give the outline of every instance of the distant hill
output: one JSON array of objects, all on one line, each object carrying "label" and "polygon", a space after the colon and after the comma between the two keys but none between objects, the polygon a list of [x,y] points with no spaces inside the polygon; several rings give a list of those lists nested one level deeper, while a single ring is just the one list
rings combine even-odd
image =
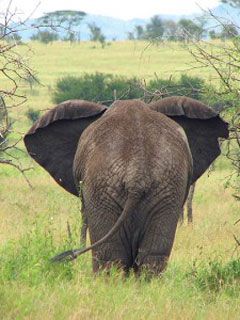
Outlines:
[{"label": "distant hill", "polygon": [[[98,15],[94,15],[88,14],[82,22],[80,29],[80,34],[81,40],[89,40],[90,37],[88,25],[90,23],[95,23],[99,27],[100,27],[107,40],[123,40],[127,39],[128,32],[134,31],[135,26],[139,25],[144,26],[148,23],[150,19],[137,19],[126,20],[110,17]],[[224,19],[234,21],[236,25],[240,26],[240,10],[235,9],[230,6],[222,4],[211,10],[214,15],[221,17]],[[184,17],[185,18],[193,19],[199,17],[199,14],[185,15],[168,15],[158,14],[164,20],[172,20],[177,21]],[[20,33],[24,41],[30,39],[31,35],[37,31],[32,30],[30,27],[29,30]],[[208,23],[208,27],[212,27],[217,23],[209,18]],[[27,22],[29,26],[36,23],[35,19]]]}]

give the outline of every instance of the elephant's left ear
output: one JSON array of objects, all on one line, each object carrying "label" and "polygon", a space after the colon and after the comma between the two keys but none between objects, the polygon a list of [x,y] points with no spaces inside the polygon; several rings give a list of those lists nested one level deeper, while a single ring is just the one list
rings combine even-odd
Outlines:
[{"label": "elephant's left ear", "polygon": [[182,126],[187,136],[193,159],[193,174],[192,183],[194,183],[207,169],[220,153],[220,149],[218,139],[220,137],[227,139],[229,134],[228,128],[228,124],[220,118],[219,114],[204,104],[194,99],[178,96],[172,96],[149,104],[149,106],[152,110],[163,113]]},{"label": "elephant's left ear", "polygon": [[44,169],[48,171],[58,184],[62,186],[66,190],[75,195],[79,195],[74,180],[72,166],[79,139],[83,131],[103,114],[107,108],[106,106],[82,100],[68,100],[58,105],[45,114],[39,119],[34,124],[27,133],[24,138],[24,142],[28,152],[34,160],[40,164]]}]

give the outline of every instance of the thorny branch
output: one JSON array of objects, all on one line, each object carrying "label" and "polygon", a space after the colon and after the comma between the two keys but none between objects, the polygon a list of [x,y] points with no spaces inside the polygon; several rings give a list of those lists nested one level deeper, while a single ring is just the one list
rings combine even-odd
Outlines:
[{"label": "thorny branch", "polygon": [[[212,94],[225,104],[224,112],[226,120],[229,122],[230,136],[223,149],[225,155],[232,163],[234,171],[230,179],[227,183],[235,188],[235,197],[240,200],[240,116],[240,91],[239,86],[240,78],[239,74],[240,68],[240,37],[233,34],[231,39],[227,41],[194,41],[190,37],[187,48],[194,59],[195,63],[194,68],[206,68],[212,71],[213,79],[216,84],[214,92]],[[208,13],[218,26],[226,29],[230,22],[222,19],[216,16],[210,11]],[[236,26],[237,29],[240,29]]]},{"label": "thorny branch", "polygon": [[[10,142],[11,134],[14,130],[15,135],[17,134],[9,114],[11,109],[21,106],[27,101],[27,97],[20,89],[21,82],[26,81],[30,78],[39,83],[38,80],[29,64],[29,56],[32,52],[31,48],[26,43],[22,43],[18,36],[19,32],[25,31],[31,29],[35,29],[39,30],[43,28],[49,28],[55,31],[60,29],[64,29],[64,25],[58,23],[50,22],[46,23],[38,22],[29,26],[28,22],[37,9],[41,2],[37,4],[29,15],[23,19],[20,18],[21,14],[18,9],[14,7],[13,0],[9,0],[5,10],[0,13],[0,75],[1,79],[0,94],[0,165],[6,164],[14,167],[22,173],[30,186],[30,183],[25,174],[25,172],[31,168],[23,168],[17,156],[12,153],[15,151],[19,151],[18,144],[22,139],[21,137],[14,142]],[[21,52],[19,52],[19,47],[21,44]]]},{"label": "thorny branch", "polygon": [[233,234],[233,237],[236,243],[236,248],[235,246],[234,252],[238,249],[240,248],[240,240],[235,236],[237,235]]},{"label": "thorny branch", "polygon": [[[17,20],[18,16],[17,9],[12,10],[13,1],[12,0],[8,2],[5,12],[0,12],[0,75],[1,79],[0,96],[0,165],[10,165],[19,171],[24,177],[29,185],[32,186],[25,173],[32,168],[29,167],[23,168],[15,151],[19,151],[18,144],[22,139],[21,135],[14,141],[10,135],[14,132],[17,136],[17,132],[14,129],[12,120],[9,113],[11,109],[19,106],[25,103],[27,99],[26,95],[20,91],[20,85],[22,80],[26,80],[30,76],[35,78],[33,69],[29,66],[28,59],[28,54],[31,50],[27,45],[19,42],[15,37],[17,33],[25,28],[27,29],[26,25],[27,19],[23,21]],[[20,44],[26,48],[27,54],[19,53],[19,46]]]}]

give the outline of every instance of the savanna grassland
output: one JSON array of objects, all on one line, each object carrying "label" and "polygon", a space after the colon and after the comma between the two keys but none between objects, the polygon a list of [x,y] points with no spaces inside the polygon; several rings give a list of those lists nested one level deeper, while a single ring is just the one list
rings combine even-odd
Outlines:
[{"label": "savanna grassland", "polygon": [[[240,223],[233,225],[239,217],[240,207],[232,196],[232,190],[225,187],[226,178],[231,172],[230,164],[222,157],[217,160],[214,171],[203,176],[197,184],[194,202],[194,223],[190,226],[185,223],[178,228],[174,245],[168,268],[162,277],[147,281],[143,278],[136,280],[132,274],[126,280],[115,269],[110,276],[103,275],[96,277],[91,273],[91,253],[86,254],[72,263],[60,265],[49,264],[49,258],[66,249],[79,246],[79,232],[81,224],[80,213],[81,206],[80,201],[60,188],[43,169],[36,165],[20,150],[17,154],[25,166],[33,165],[34,169],[26,173],[34,189],[30,188],[22,176],[13,168],[0,166],[0,319],[156,319],[240,319],[240,272],[239,251],[235,250],[236,244],[232,234],[240,235]],[[191,56],[178,44],[155,47],[139,42],[115,42],[103,49],[90,43],[73,44],[59,43],[48,45],[31,43],[32,53],[28,52],[29,62],[36,71],[41,84],[30,89],[28,84],[21,82],[21,90],[29,96],[26,104],[11,111],[16,131],[24,133],[32,125],[24,113],[30,107],[41,111],[52,106],[51,97],[57,79],[66,75],[77,75],[87,72],[103,72],[129,76],[136,76],[147,81],[156,73],[160,77],[167,78],[172,75],[176,77],[191,66]],[[199,72],[196,68],[191,73],[203,77],[207,82],[211,75],[208,70]],[[21,53],[26,50],[20,47]]]}]

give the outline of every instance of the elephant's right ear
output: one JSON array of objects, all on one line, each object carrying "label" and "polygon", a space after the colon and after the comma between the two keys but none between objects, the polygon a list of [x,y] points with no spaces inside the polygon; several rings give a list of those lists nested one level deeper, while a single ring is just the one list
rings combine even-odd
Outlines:
[{"label": "elephant's right ear", "polygon": [[176,122],[183,128],[187,136],[193,159],[193,175],[191,183],[194,183],[207,169],[220,153],[220,149],[218,141],[218,137],[228,138],[228,124],[220,118],[219,114],[204,104],[194,99],[182,96],[173,96],[149,104],[149,106],[152,110],[163,113]]},{"label": "elephant's right ear", "polygon": [[99,104],[82,100],[69,100],[58,105],[37,120],[24,137],[24,142],[28,152],[34,160],[40,164],[45,169],[49,172],[56,182],[69,192],[75,195],[78,195],[78,191],[74,181],[72,169],[74,157],[81,134],[89,125],[99,118],[106,111],[107,107]]}]

